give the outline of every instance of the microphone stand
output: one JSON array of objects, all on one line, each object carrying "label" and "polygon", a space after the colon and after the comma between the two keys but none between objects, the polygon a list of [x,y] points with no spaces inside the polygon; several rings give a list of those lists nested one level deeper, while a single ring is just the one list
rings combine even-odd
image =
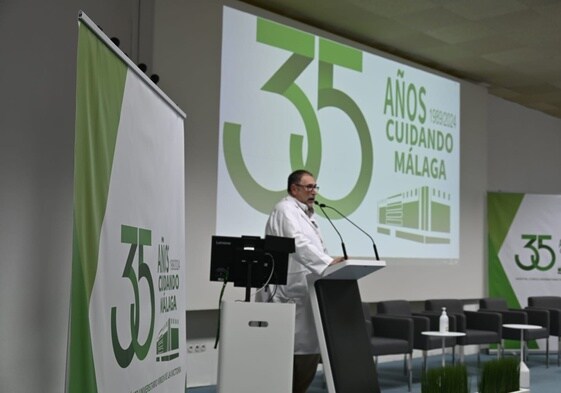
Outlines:
[{"label": "microphone stand", "polygon": [[343,239],[341,235],[327,214],[323,208],[326,205],[321,204],[316,201],[314,203],[319,206],[321,210],[339,237],[341,241],[341,243],[344,259],[347,260],[348,258],[345,245]]},{"label": "microphone stand", "polygon": [[352,221],[345,215],[343,214],[335,208],[328,205],[322,204],[324,203],[320,203],[316,202],[325,215],[324,207],[333,210],[343,218],[346,220],[363,233],[371,240],[376,259],[376,260],[380,260],[374,240],[370,234],[369,234]]}]

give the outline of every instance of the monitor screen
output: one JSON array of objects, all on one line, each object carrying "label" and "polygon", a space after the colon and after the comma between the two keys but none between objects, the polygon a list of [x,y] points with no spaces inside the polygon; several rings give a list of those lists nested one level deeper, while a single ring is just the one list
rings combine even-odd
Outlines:
[{"label": "monitor screen", "polygon": [[258,237],[246,236],[239,237],[217,236],[212,236],[210,281],[234,282],[234,286],[259,288],[267,284],[286,285],[288,266],[288,255],[295,251],[294,238],[287,238],[267,235],[264,239]]}]

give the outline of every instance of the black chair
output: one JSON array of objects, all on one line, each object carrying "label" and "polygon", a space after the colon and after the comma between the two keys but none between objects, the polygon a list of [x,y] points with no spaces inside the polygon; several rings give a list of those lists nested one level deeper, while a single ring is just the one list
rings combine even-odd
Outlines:
[{"label": "black chair", "polygon": [[408,391],[411,391],[412,379],[412,367],[413,335],[414,329],[412,320],[408,318],[398,317],[392,317],[385,315],[381,315],[371,316],[369,304],[363,303],[363,309],[365,320],[371,343],[371,350],[377,365],[379,356],[400,354],[404,354],[404,371],[408,378]]},{"label": "black chair", "polygon": [[557,365],[561,366],[561,297],[555,296],[534,296],[532,297],[528,297],[528,309],[544,309],[548,311],[550,320],[549,335],[558,337]]},{"label": "black chair", "polygon": [[[423,371],[427,371],[427,351],[434,349],[442,349],[442,339],[439,337],[422,335],[423,331],[439,331],[439,316],[432,313],[413,313],[408,302],[404,300],[390,300],[377,303],[377,311],[378,315],[397,316],[409,318],[413,321],[414,327],[413,349],[422,350],[423,356]],[[453,360],[455,357],[455,349],[456,339],[452,337],[444,339],[444,346],[447,348],[452,348],[452,352]],[[450,317],[449,322],[452,331],[455,327],[454,317]]]},{"label": "black chair", "polygon": [[425,310],[440,315],[442,308],[446,308],[447,314],[455,318],[455,330],[466,334],[465,336],[457,338],[457,343],[460,347],[460,360],[463,364],[464,358],[464,347],[467,345],[478,345],[477,360],[477,364],[480,365],[480,353],[479,349],[480,345],[489,344],[498,344],[499,351],[496,353],[500,356],[502,344],[502,318],[501,314],[497,313],[470,311],[464,310],[462,302],[457,299],[433,299],[425,301]]},{"label": "black chair", "polygon": [[[523,346],[527,347],[527,342],[531,340],[541,339],[545,339],[546,343],[546,367],[549,367],[549,314],[546,310],[530,309],[515,309],[509,308],[505,299],[501,298],[484,298],[479,300],[480,306],[480,311],[489,311],[501,313],[503,324],[525,324],[538,325],[542,327],[541,329],[523,330]],[[521,336],[518,330],[503,327],[502,335],[503,339],[507,339],[520,341]],[[527,356],[528,351],[525,351]]]}]

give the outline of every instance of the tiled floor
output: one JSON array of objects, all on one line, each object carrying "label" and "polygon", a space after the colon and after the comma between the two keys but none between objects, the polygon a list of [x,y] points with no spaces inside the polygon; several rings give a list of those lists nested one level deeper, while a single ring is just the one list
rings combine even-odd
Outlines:
[{"label": "tiled floor", "polygon": [[[528,358],[527,364],[530,369],[531,377],[531,393],[556,393],[561,392],[561,367],[557,367],[556,359],[558,354],[552,353],[550,356],[550,368],[545,368],[545,358],[543,354],[533,354]],[[381,363],[378,366],[378,378],[381,392],[386,393],[407,393],[407,379],[403,372],[403,363],[400,361],[393,362]],[[465,362],[468,367],[468,373],[470,377],[470,392],[477,392],[478,379],[479,375],[477,364],[477,359],[475,355],[466,356]],[[420,380],[421,374],[421,359],[417,358],[413,360],[413,380],[412,393],[421,393],[421,388]],[[307,393],[327,393],[322,372],[318,371],[315,380]],[[217,393],[217,386],[206,386],[208,387],[187,388],[187,393]],[[438,367],[442,358],[438,355],[429,356],[429,367]],[[481,362],[492,359],[496,359],[494,355],[481,355]],[[506,356],[518,356],[516,355],[507,353]]]}]

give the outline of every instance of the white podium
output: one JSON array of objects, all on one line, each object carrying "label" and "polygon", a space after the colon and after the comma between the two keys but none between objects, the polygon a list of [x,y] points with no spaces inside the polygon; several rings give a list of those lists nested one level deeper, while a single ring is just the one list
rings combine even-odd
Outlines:
[{"label": "white podium", "polygon": [[344,393],[348,392],[359,393],[370,393],[379,392],[376,370],[370,346],[370,339],[367,332],[357,280],[386,266],[385,261],[353,260],[347,260],[327,268],[320,279],[315,280],[309,277],[308,284],[316,328],[327,386],[329,393]]},{"label": "white podium", "polygon": [[251,392],[290,393],[292,389],[295,304],[235,302],[223,302],[221,313],[217,393],[246,393]]}]

